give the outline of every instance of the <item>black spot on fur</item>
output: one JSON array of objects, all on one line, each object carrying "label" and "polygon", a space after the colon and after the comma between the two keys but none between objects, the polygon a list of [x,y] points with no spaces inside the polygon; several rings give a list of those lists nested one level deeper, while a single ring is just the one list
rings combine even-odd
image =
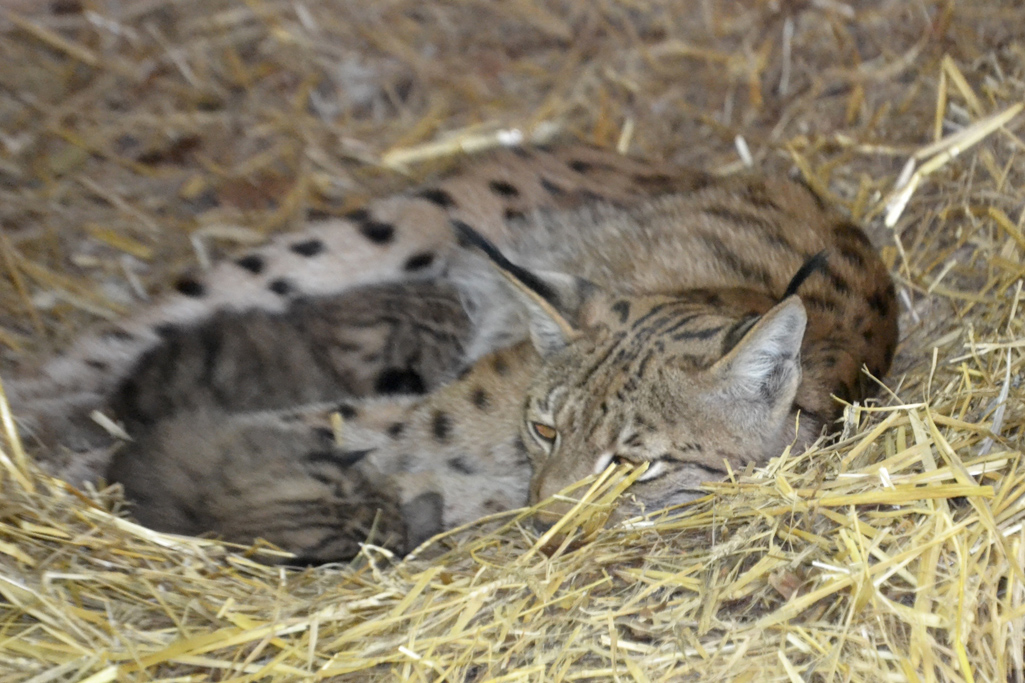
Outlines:
[{"label": "black spot on fur", "polygon": [[702,300],[706,305],[719,307],[723,305],[723,298],[717,293],[709,291],[706,291],[701,293]]},{"label": "black spot on fur", "polygon": [[870,308],[881,317],[887,317],[890,311],[890,300],[885,294],[877,291],[867,298],[868,303]]},{"label": "black spot on fur", "polygon": [[720,181],[717,177],[709,173],[700,172],[690,176],[686,186],[690,191],[695,192],[705,189],[711,186],[717,185]]},{"label": "black spot on fur", "polygon": [[520,194],[519,190],[513,185],[505,181],[499,180],[493,180],[489,182],[489,188],[496,194],[506,197],[518,197]]},{"label": "black spot on fur", "polygon": [[97,370],[104,371],[108,369],[108,365],[106,362],[94,359],[89,359],[85,361],[88,366]]},{"label": "black spot on fur", "polygon": [[854,267],[860,270],[864,269],[866,265],[863,255],[856,249],[848,245],[841,245],[839,249],[840,256]]},{"label": "black spot on fur", "polygon": [[560,196],[565,194],[566,190],[553,182],[546,178],[542,178],[540,182],[541,185],[545,191],[554,196]]},{"label": "black spot on fur", "polygon": [[577,189],[575,195],[584,201],[594,203],[612,203],[606,195],[601,193],[586,189]]},{"label": "black spot on fur", "polygon": [[841,381],[836,387],[834,393],[842,401],[848,403],[852,402],[853,392],[851,387],[845,382]]},{"label": "black spot on fur", "polygon": [[[749,282],[757,282],[767,289],[773,289],[773,283],[768,271],[758,262],[746,260],[725,245],[718,236],[710,234],[702,234],[700,239],[712,253],[717,261]],[[704,213],[711,213],[709,210]]]},{"label": "black spot on fur", "polygon": [[369,220],[370,216],[368,210],[361,208],[349,212],[344,215],[345,218],[351,221],[359,223]]},{"label": "black spot on fur", "polygon": [[619,321],[621,324],[625,324],[629,317],[630,313],[630,303],[625,300],[619,300],[612,305],[611,310],[619,316]]},{"label": "black spot on fur", "polygon": [[452,423],[450,416],[446,413],[439,410],[434,413],[432,419],[432,431],[436,440],[443,443],[447,441],[451,433]]},{"label": "black spot on fur", "polygon": [[494,358],[492,365],[494,370],[498,375],[502,376],[506,376],[509,372],[510,368],[504,358],[498,356]]},{"label": "black spot on fur", "polygon": [[295,243],[289,247],[292,252],[305,257],[311,257],[323,252],[326,248],[323,242],[318,239],[312,239],[306,241]]},{"label": "black spot on fur", "polygon": [[674,180],[671,176],[664,174],[637,174],[633,176],[633,183],[648,193],[656,194],[668,192],[674,188],[675,184]]},{"label": "black spot on fur", "polygon": [[[895,341],[891,340],[887,342],[884,352],[884,364],[885,368],[889,368],[893,361],[896,349]],[[883,374],[881,371],[879,375]]]},{"label": "black spot on fur", "polygon": [[326,463],[343,468],[347,468],[356,464],[365,458],[373,449],[364,449],[366,450],[343,451],[328,450],[311,452],[306,455],[306,459],[310,462],[317,463]]},{"label": "black spot on fur", "polygon": [[208,524],[206,516],[202,514],[191,505],[186,503],[180,499],[177,500],[177,509],[188,521],[190,526],[194,529],[204,528],[204,526]]},{"label": "black spot on fur", "polygon": [[[483,504],[483,508],[490,513],[495,513],[502,512],[507,509],[507,506],[503,504],[499,501],[494,499],[488,499]],[[468,678],[465,680],[476,680],[476,678]]]},{"label": "black spot on fur", "polygon": [[269,283],[268,288],[271,291],[280,296],[286,296],[294,291],[293,285],[287,280],[283,278],[279,278]]},{"label": "black spot on fur", "polygon": [[529,463],[529,452],[521,435],[517,435],[513,444],[513,447],[518,456],[516,464],[521,465],[525,465]]},{"label": "black spot on fur", "polygon": [[452,196],[446,191],[436,188],[428,188],[419,192],[417,196],[427,200],[443,208],[449,208],[454,207],[456,203]]},{"label": "black spot on fur", "polygon": [[175,285],[175,289],[180,293],[191,298],[198,298],[204,296],[206,292],[205,286],[200,282],[192,278],[184,277],[178,280]]},{"label": "black spot on fur", "polygon": [[380,372],[375,381],[375,389],[377,393],[388,395],[395,394],[426,394],[426,386],[420,374],[410,368],[386,368]]},{"label": "black spot on fur", "polygon": [[479,410],[486,411],[490,406],[490,398],[487,392],[482,388],[477,387],[474,391],[471,399],[474,404]]},{"label": "black spot on fur", "polygon": [[473,469],[467,460],[467,459],[461,456],[450,458],[447,462],[449,468],[461,474],[467,475],[471,475],[475,473],[474,467]]},{"label": "black spot on fur", "polygon": [[265,264],[263,257],[255,254],[252,254],[242,257],[235,261],[236,265],[254,274],[259,274],[264,270]]},{"label": "black spot on fur", "polygon": [[359,227],[360,232],[369,240],[376,244],[385,244],[391,242],[394,238],[395,229],[392,224],[371,220],[362,221]]},{"label": "black spot on fur", "polygon": [[675,332],[671,336],[672,339],[677,341],[690,340],[704,340],[712,338],[722,332],[725,326],[715,326],[710,328],[705,328],[693,330],[689,329],[685,329],[679,332]]},{"label": "black spot on fur", "polygon": [[737,207],[715,205],[702,210],[704,214],[723,220],[741,230],[755,230],[760,239],[770,234],[781,234],[785,230],[777,218],[771,218],[762,213],[756,213]]},{"label": "black spot on fur", "polygon": [[351,405],[346,403],[338,404],[335,409],[344,419],[354,419],[358,414],[357,409]]},{"label": "black spot on fur", "polygon": [[321,472],[314,471],[307,473],[312,479],[324,485],[333,487],[334,485],[332,478],[326,475]]},{"label": "black spot on fur", "polygon": [[176,326],[170,323],[165,323],[155,326],[154,330],[160,337],[165,338],[169,336],[175,332]]},{"label": "black spot on fur", "polygon": [[397,438],[401,436],[405,428],[405,424],[401,422],[395,422],[388,427],[387,430],[388,435],[392,438]]},{"label": "black spot on fur", "polygon": [[831,284],[835,291],[841,294],[848,294],[850,291],[850,287],[842,274],[833,269],[827,267],[826,272]]},{"label": "black spot on fur", "polygon": [[321,440],[332,443],[335,441],[335,437],[334,432],[332,429],[325,427],[316,427],[312,430]]},{"label": "black spot on fur", "polygon": [[434,254],[429,252],[421,252],[413,255],[409,257],[403,267],[405,271],[410,272],[424,269],[430,266],[434,260]]},{"label": "black spot on fur", "polygon": [[760,182],[754,182],[747,187],[745,194],[749,203],[754,206],[776,210],[781,210],[779,206],[764,183]]},{"label": "black spot on fur", "polygon": [[838,300],[831,297],[821,296],[813,294],[802,295],[801,300],[807,306],[821,310],[828,311],[832,313],[837,313],[843,310],[843,304]]},{"label": "black spot on fur", "polygon": [[868,248],[871,248],[871,242],[867,236],[859,226],[851,222],[841,221],[835,226],[834,231],[838,237],[863,245]]},{"label": "black spot on fur", "polygon": [[525,219],[525,215],[522,211],[514,209],[508,208],[504,211],[504,216],[507,221],[516,221]]},{"label": "black spot on fur", "polygon": [[764,232],[760,237],[770,246],[786,251],[795,251],[795,249],[788,238],[785,233],[779,232]]},{"label": "black spot on fur", "polygon": [[79,0],[52,0],[48,5],[49,11],[55,15],[72,15],[81,14],[84,10],[83,3]]},{"label": "black spot on fur", "polygon": [[568,165],[571,169],[579,173],[584,174],[589,172],[593,168],[591,164],[585,161],[581,160],[571,160]]}]

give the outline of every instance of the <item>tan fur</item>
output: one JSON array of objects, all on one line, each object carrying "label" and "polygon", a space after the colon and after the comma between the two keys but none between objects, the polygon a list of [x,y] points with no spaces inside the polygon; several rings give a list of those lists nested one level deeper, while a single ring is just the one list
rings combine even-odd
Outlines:
[{"label": "tan fur", "polygon": [[[454,288],[467,316],[447,342],[414,326],[361,341],[360,353],[373,355],[372,343],[421,350],[435,360],[422,397],[365,398],[384,371],[423,372],[418,353],[357,371],[363,383],[324,384],[319,363],[292,368],[291,388],[264,387],[246,403],[227,398],[226,370],[210,348],[231,335],[209,332],[224,319],[220,303],[196,313],[191,326],[215,340],[146,374],[142,358],[170,353],[151,333],[161,316],[151,312],[123,328],[140,340],[116,387],[89,389],[126,416],[141,406],[137,396],[151,396],[137,445],[120,453],[109,473],[124,484],[140,518],[158,528],[195,533],[204,526],[234,541],[248,541],[259,534],[314,561],[351,555],[378,509],[379,540],[404,551],[443,529],[548,496],[612,463],[648,464],[648,470],[632,488],[619,516],[658,509],[694,498],[701,483],[778,455],[789,443],[803,449],[839,414],[840,398],[859,401],[870,392],[861,366],[882,377],[890,365],[896,341],[896,304],[889,276],[864,234],[799,184],[759,177],[716,179],[707,174],[644,163],[586,147],[554,151],[504,151],[430,187],[377,202],[326,229],[310,228],[326,249],[300,261],[317,262],[317,274],[289,278],[290,290],[269,299],[285,317],[298,306],[329,306],[338,331],[331,338],[357,338],[338,303],[351,295],[374,311],[368,281],[417,279]],[[260,308],[268,288],[288,275],[275,254],[305,236],[289,237],[257,253],[267,266],[247,279],[229,264],[216,268],[193,299],[223,302],[231,286]],[[785,298],[792,277],[820,251],[827,260]],[[404,295],[412,318],[431,316],[414,284]],[[260,332],[261,345],[294,344],[272,332]],[[334,353],[331,339],[309,346],[313,356]],[[80,388],[87,374],[78,367],[50,378],[73,377]],[[347,418],[339,435],[330,415],[337,410]],[[173,295],[165,310],[182,310],[182,295]],[[204,370],[185,377],[173,373],[192,366]],[[188,397],[203,394],[214,398],[200,406]],[[360,248],[330,261],[351,242]],[[457,248],[452,222],[467,244]],[[295,389],[318,386],[314,395]]]}]

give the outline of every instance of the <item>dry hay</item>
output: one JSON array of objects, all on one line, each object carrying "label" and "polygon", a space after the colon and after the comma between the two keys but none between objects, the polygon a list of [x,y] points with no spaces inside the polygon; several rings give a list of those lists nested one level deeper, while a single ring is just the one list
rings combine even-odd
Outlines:
[{"label": "dry hay", "polygon": [[472,0],[174,2],[170,0],[7,2],[24,13],[0,19],[0,344],[8,373],[71,338],[88,321],[121,313],[136,290],[154,291],[199,254],[300,224],[310,208],[334,213],[435,169],[434,161],[387,171],[386,164],[495,142],[495,131],[551,132],[728,172],[741,168],[743,148],[755,167],[772,173],[796,170],[873,229],[896,276],[904,307],[902,350],[881,402],[851,410],[838,441],[707,488],[708,497],[641,526],[601,530],[602,511],[624,483],[614,474],[599,482],[562,528],[584,542],[546,545],[516,513],[435,541],[433,558],[394,563],[372,546],[350,566],[299,571],[268,567],[212,542],[157,535],[117,517],[117,491],[83,493],[39,473],[18,444],[6,412],[0,526],[0,670],[5,681],[414,679],[418,680],[667,680],[1022,681],[1025,620],[1023,410],[1023,147],[1017,106],[1025,93],[1025,10],[1018,1],[741,2]]}]

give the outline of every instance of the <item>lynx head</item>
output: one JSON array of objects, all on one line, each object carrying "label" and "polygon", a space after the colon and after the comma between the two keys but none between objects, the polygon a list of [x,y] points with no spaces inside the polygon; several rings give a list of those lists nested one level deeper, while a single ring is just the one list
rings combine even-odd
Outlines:
[{"label": "lynx head", "polygon": [[[463,233],[462,237],[484,251],[512,284],[528,310],[531,338],[544,363],[530,387],[522,412],[521,435],[532,465],[531,503],[539,502],[614,463],[633,465],[647,463],[647,469],[633,484],[615,516],[621,518],[682,503],[703,495],[698,486],[727,476],[727,462],[736,470],[779,454],[794,435],[793,404],[801,379],[800,351],[807,317],[800,299],[792,295],[776,305],[766,296],[741,291],[729,301],[700,292],[671,296],[616,297],[579,278],[559,273],[531,271],[511,263],[480,235]],[[560,515],[569,503],[551,503],[545,510]]]}]

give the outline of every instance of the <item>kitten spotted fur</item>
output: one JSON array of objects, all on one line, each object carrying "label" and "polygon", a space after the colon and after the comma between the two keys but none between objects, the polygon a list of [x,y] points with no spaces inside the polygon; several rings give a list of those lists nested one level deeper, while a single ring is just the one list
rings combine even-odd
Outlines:
[{"label": "kitten spotted fur", "polygon": [[107,474],[122,483],[140,521],[159,529],[188,533],[212,531],[237,542],[261,536],[314,562],[351,556],[373,526],[376,542],[406,551],[438,531],[551,495],[614,462],[649,465],[625,497],[619,517],[694,499],[701,483],[778,455],[788,443],[803,449],[838,415],[842,400],[859,400],[871,392],[863,366],[879,378],[888,370],[896,344],[896,304],[891,280],[865,234],[800,184],[757,177],[715,178],[703,173],[641,162],[591,148],[573,147],[551,151],[505,150],[469,163],[466,170],[430,186],[374,203],[346,217],[325,221],[182,281],[164,303],[97,335],[50,364],[35,382],[19,384],[20,409],[40,435],[80,450],[103,445],[103,437],[82,416],[99,407],[123,422],[134,440],[118,449]]}]

